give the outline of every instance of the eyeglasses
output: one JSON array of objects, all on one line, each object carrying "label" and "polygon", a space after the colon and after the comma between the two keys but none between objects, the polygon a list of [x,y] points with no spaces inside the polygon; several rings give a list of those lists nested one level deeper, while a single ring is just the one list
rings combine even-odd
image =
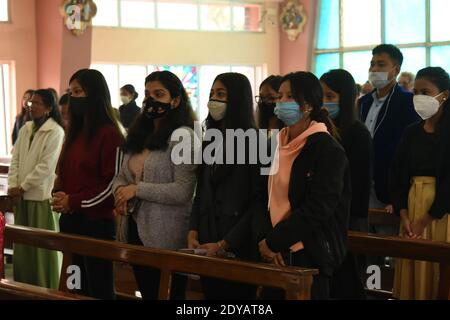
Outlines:
[{"label": "eyeglasses", "polygon": [[259,104],[260,103],[272,103],[276,102],[277,98],[278,97],[266,96],[262,96],[258,95],[256,96],[255,97],[255,102]]}]

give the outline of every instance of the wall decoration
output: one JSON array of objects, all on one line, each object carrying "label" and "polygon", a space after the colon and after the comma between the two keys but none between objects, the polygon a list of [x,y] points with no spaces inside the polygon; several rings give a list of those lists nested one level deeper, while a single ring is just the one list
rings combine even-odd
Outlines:
[{"label": "wall decoration", "polygon": [[60,11],[64,19],[64,23],[67,28],[76,36],[80,36],[85,32],[86,28],[90,26],[92,22],[92,18],[96,15],[97,11],[97,7],[93,0],[63,0],[63,3],[61,4]]},{"label": "wall decoration", "polygon": [[290,41],[295,41],[303,30],[305,25],[307,21],[307,16],[304,7],[299,0],[289,0],[283,9],[280,17],[282,29],[286,32]]}]

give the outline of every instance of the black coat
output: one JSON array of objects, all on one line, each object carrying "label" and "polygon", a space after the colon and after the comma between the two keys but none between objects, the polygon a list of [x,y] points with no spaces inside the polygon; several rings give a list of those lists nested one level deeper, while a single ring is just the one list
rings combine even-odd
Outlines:
[{"label": "black coat", "polygon": [[[388,96],[378,115],[376,125],[377,129],[373,138],[374,150],[374,179],[377,198],[384,203],[391,204],[389,192],[389,172],[395,153],[398,144],[406,127],[420,120],[419,116],[414,109],[413,98],[413,94],[405,91],[398,85],[396,85],[390,101]],[[359,104],[361,120],[365,122],[373,102],[372,92],[359,99]]]},{"label": "black coat", "polygon": [[349,163],[351,179],[352,198],[351,205],[350,216],[355,217],[368,218],[370,190],[371,190],[373,165],[373,145],[371,136],[369,131],[365,125],[359,121],[356,121],[342,137],[341,143],[345,150]]},{"label": "black coat", "polygon": [[317,133],[309,137],[301,153],[294,161],[291,172],[289,190],[289,199],[292,210],[291,217],[277,224],[266,236],[266,243],[273,252],[286,252],[295,243],[302,241],[304,245],[304,250],[312,259],[314,264],[323,272],[331,274],[335,268],[343,262],[346,254],[346,246],[351,197],[350,175],[348,161],[344,150],[340,144],[327,133]]},{"label": "black coat", "polygon": [[251,219],[255,212],[262,212],[265,206],[262,199],[263,193],[259,188],[261,187],[259,165],[212,165],[202,164],[198,169],[196,193],[190,220],[190,230],[198,231],[200,244],[225,240],[231,250],[237,257],[245,259],[254,259],[256,253],[251,238],[250,227]]},{"label": "black coat", "polygon": [[141,110],[137,105],[135,101],[133,101],[129,103],[130,104],[120,106],[119,109],[120,116],[120,120],[123,126],[127,129],[132,125],[134,121],[139,115],[141,111]]}]

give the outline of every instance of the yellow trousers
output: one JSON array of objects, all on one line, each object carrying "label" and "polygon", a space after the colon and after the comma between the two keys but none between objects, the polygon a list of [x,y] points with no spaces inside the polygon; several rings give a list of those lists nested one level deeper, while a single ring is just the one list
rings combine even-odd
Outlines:
[{"label": "yellow trousers", "polygon": [[[439,279],[439,264],[422,261],[416,261],[404,259],[396,259],[393,294],[394,297],[401,300],[431,300],[437,298]],[[408,215],[411,223],[428,213],[435,199],[436,181],[435,177],[413,177],[408,199]],[[424,231],[422,235],[422,239],[445,242],[450,242],[450,221],[448,213],[442,219],[433,221]],[[400,234],[404,233],[401,227]]]}]

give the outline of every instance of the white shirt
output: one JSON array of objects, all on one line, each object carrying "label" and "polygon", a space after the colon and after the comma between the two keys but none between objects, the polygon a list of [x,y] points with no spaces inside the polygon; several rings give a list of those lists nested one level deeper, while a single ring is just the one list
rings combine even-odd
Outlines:
[{"label": "white shirt", "polygon": [[372,138],[374,137],[378,116],[381,109],[388,96],[386,96],[382,98],[378,98],[376,92],[374,92],[373,95],[373,103],[369,110],[365,123],[366,126],[369,130],[371,134]]}]

